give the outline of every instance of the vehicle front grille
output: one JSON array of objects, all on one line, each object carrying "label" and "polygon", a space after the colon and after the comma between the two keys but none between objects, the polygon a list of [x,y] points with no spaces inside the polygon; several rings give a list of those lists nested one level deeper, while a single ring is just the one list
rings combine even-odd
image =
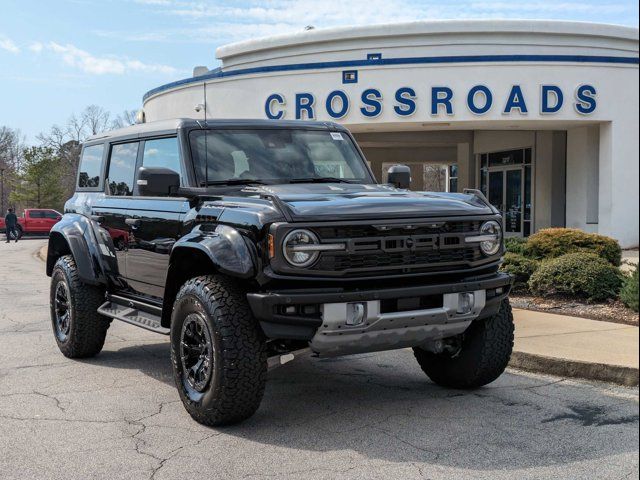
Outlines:
[{"label": "vehicle front grille", "polygon": [[311,228],[319,237],[322,243],[344,242],[347,246],[346,251],[337,251],[323,252],[318,260],[310,269],[317,273],[354,277],[370,275],[376,273],[385,273],[389,274],[449,271],[459,270],[486,259],[479,248],[479,244],[466,244],[464,238],[468,235],[478,233],[482,221],[438,221],[430,223],[418,221],[414,224],[388,224],[356,225],[324,226]]}]

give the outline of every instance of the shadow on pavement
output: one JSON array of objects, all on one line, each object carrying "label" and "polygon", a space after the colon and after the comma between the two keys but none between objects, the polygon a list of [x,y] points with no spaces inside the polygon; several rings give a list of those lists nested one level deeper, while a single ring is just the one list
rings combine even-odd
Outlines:
[{"label": "shadow on pavement", "polygon": [[[474,391],[460,391],[441,388],[431,383],[418,367],[409,350],[329,359],[302,359],[270,372],[262,405],[254,417],[237,426],[222,428],[223,433],[262,444],[298,450],[355,452],[366,457],[394,462],[427,462],[460,469],[507,470],[556,465],[607,458],[626,452],[637,452],[638,432],[638,406],[632,399],[612,399],[594,387],[507,373],[490,386]],[[89,362],[115,368],[136,370],[173,387],[168,341],[107,351]]]}]

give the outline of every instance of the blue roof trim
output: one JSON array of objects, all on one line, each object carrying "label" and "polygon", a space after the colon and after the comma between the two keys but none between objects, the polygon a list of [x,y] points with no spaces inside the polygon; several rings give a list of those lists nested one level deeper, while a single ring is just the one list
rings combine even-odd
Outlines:
[{"label": "blue roof trim", "polygon": [[354,60],[277,65],[248,68],[226,71],[217,68],[205,75],[180,80],[163,85],[148,91],[143,97],[143,103],[151,96],[166,90],[193,83],[197,83],[206,80],[253,74],[318,69],[324,69],[389,65],[404,65],[454,63],[510,62],[547,62],[602,63],[639,65],[639,57],[596,56],[586,55],[468,55],[464,56],[405,57],[397,58],[384,58],[377,60]]}]

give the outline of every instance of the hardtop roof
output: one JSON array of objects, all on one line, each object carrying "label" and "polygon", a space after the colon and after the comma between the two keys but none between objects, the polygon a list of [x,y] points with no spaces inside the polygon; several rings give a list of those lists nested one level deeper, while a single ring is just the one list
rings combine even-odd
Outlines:
[{"label": "hardtop roof", "polygon": [[254,119],[208,119],[207,121],[188,118],[177,118],[133,125],[97,134],[88,138],[84,143],[89,143],[126,137],[131,138],[174,133],[183,128],[248,128],[252,127],[259,128],[308,129],[331,130],[346,130],[346,128],[336,123],[305,120],[276,120]]}]

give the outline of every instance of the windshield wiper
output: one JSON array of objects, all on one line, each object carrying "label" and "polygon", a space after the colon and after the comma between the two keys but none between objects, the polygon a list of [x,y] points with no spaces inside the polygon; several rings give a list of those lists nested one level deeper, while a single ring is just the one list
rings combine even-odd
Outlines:
[{"label": "windshield wiper", "polygon": [[307,178],[302,178],[292,179],[287,182],[289,183],[353,183],[350,181],[342,178],[332,177],[309,177]]},{"label": "windshield wiper", "polygon": [[254,179],[226,179],[228,180],[212,181],[206,182],[206,186],[225,185],[245,185],[258,184],[262,185],[266,184],[265,182],[260,180]]}]

